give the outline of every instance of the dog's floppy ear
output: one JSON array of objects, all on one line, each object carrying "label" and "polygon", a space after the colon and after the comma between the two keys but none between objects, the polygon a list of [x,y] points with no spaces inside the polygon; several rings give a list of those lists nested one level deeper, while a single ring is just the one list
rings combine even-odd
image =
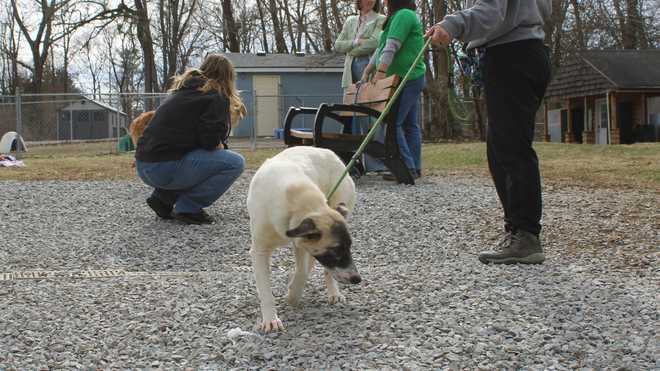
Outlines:
[{"label": "dog's floppy ear", "polygon": [[311,218],[305,218],[300,224],[300,225],[293,229],[286,231],[287,237],[302,237],[306,236],[309,237],[313,237],[317,236],[320,237],[320,232],[317,228],[314,222]]},{"label": "dog's floppy ear", "polygon": [[335,210],[339,212],[344,218],[347,218],[349,211],[345,203],[344,204],[343,202],[338,204]]}]

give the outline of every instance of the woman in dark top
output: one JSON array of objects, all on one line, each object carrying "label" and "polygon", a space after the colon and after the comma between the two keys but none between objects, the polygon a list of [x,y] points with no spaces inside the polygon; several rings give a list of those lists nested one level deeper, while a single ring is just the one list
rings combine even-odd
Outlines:
[{"label": "woman in dark top", "polygon": [[138,142],[136,153],[136,167],[138,176],[148,185],[154,187],[154,191],[147,200],[147,204],[162,218],[169,219],[174,218],[189,224],[210,224],[215,220],[202,209],[214,203],[233,183],[244,170],[244,158],[239,154],[227,149],[227,140],[233,123],[238,121],[246,112],[235,86],[235,73],[231,62],[222,55],[213,54],[206,57],[199,69],[192,69],[175,77],[168,97],[157,109],[151,122]]}]

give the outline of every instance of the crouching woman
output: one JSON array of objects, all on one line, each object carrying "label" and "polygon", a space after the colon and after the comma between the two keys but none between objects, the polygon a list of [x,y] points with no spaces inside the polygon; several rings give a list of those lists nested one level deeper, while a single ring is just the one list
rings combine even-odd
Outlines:
[{"label": "crouching woman", "polygon": [[166,219],[177,219],[188,224],[210,224],[215,221],[204,209],[220,198],[243,172],[245,160],[241,155],[227,149],[227,141],[232,125],[242,118],[246,111],[235,86],[235,73],[232,63],[222,55],[213,54],[206,57],[199,69],[191,69],[174,78],[170,94],[157,109],[151,122],[138,142],[135,156],[137,174],[145,183],[155,189],[146,201],[150,208],[160,217]]}]

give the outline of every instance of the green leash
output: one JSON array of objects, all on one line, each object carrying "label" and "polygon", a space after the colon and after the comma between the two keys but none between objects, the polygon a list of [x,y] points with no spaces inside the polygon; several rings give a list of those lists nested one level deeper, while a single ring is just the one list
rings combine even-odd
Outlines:
[{"label": "green leash", "polygon": [[329,201],[336,191],[339,186],[350,170],[354,165],[356,161],[361,155],[370,141],[374,137],[379,126],[391,108],[392,105],[397,99],[415,67],[419,62],[431,42],[431,38],[429,38],[424,45],[418,54],[413,64],[399,84],[392,96],[387,103],[377,120],[367,134],[365,138],[347,165],[341,176],[326,197],[327,201]]}]

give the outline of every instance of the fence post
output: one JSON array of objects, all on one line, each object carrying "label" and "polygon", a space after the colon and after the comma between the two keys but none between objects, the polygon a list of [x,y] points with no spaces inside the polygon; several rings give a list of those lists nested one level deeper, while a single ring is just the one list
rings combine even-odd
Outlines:
[{"label": "fence post", "polygon": [[69,133],[70,131],[69,141],[72,142],[73,140],[73,108],[70,108],[69,111],[69,119],[70,117],[69,124]]},{"label": "fence post", "polygon": [[22,150],[22,141],[24,141],[22,133],[22,104],[21,89],[18,87],[16,87],[15,99],[16,109],[16,131],[18,135],[16,142],[16,157],[19,158]]},{"label": "fence post", "polygon": [[256,90],[252,89],[253,118],[253,122],[250,140],[250,147],[252,151],[256,151],[257,124],[258,120],[258,106],[257,102],[258,96],[257,98]]}]

